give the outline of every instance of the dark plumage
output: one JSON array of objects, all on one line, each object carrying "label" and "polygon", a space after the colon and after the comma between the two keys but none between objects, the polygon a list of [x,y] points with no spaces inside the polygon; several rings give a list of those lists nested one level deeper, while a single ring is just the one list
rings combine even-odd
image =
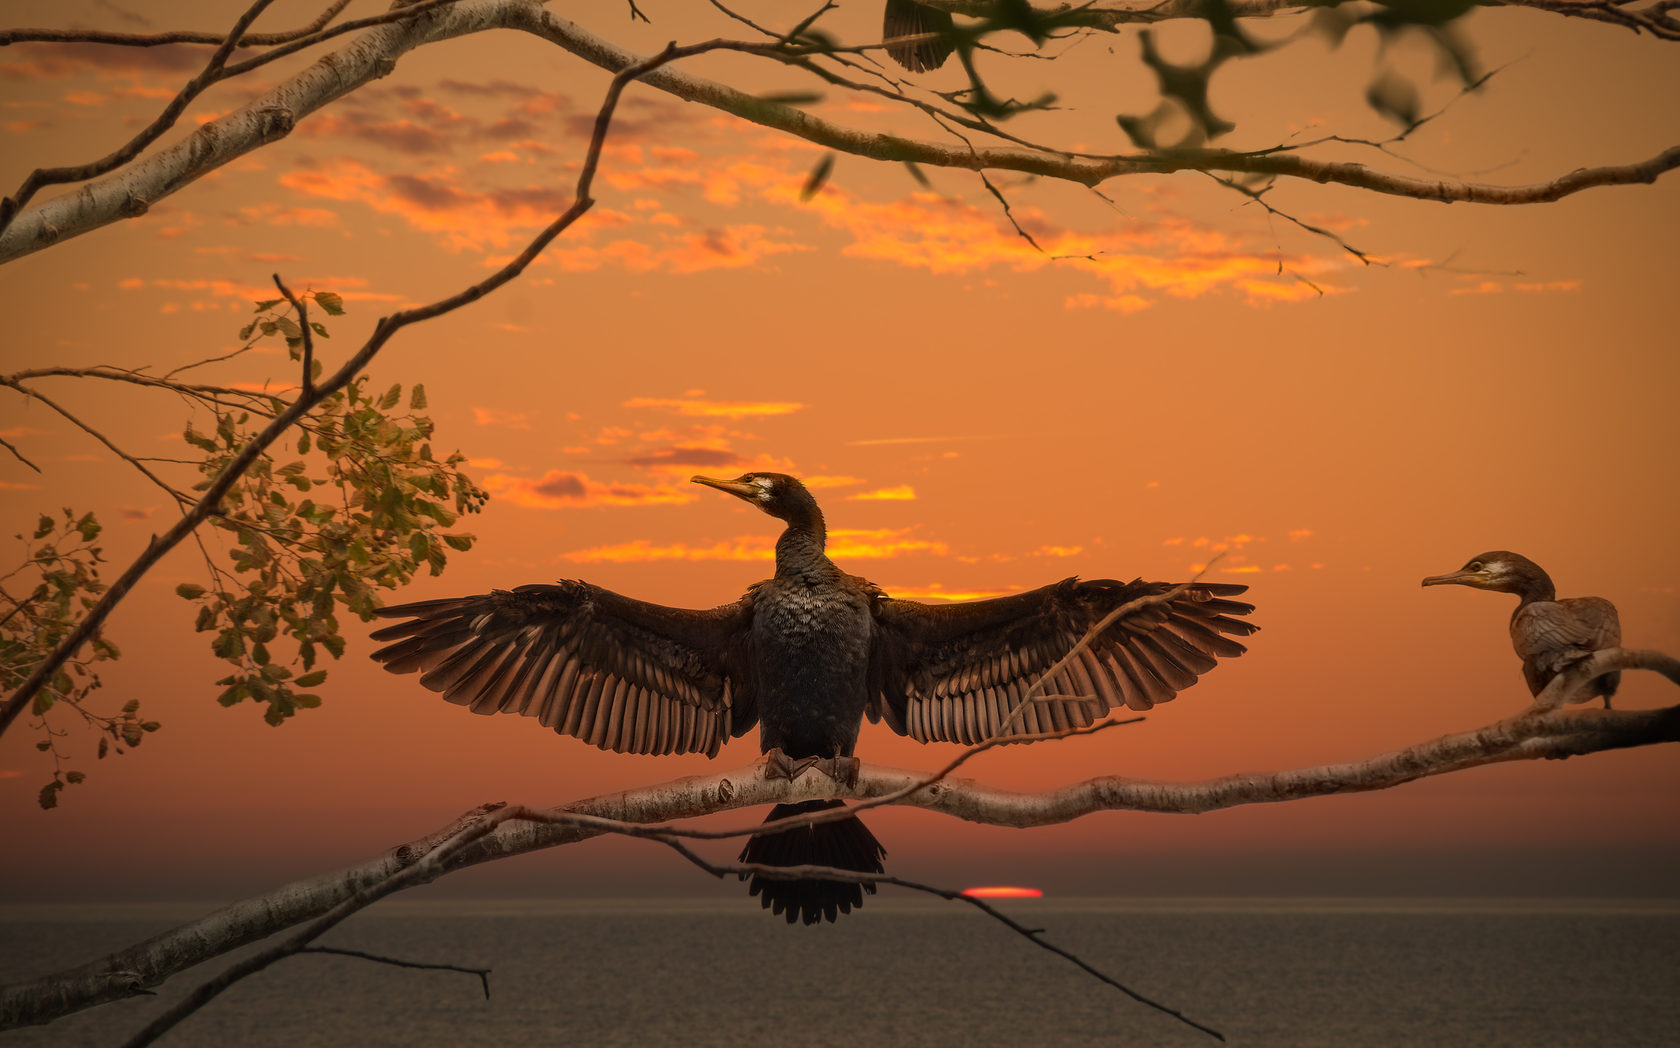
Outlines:
[{"label": "dark plumage", "polygon": [[940,32],[941,38],[912,42],[887,44],[886,52],[895,62],[913,72],[922,72],[939,68],[952,51],[950,36],[955,24],[950,13],[925,6],[912,0],[887,0],[883,17],[883,41]]},{"label": "dark plumage", "polygon": [[[1510,634],[1531,694],[1537,696],[1558,673],[1596,651],[1620,646],[1621,635],[1617,611],[1611,602],[1599,597],[1557,598],[1555,588],[1547,573],[1526,557],[1500,549],[1475,556],[1456,572],[1422,579],[1422,586],[1455,584],[1519,595],[1520,600],[1510,620]],[[1620,671],[1599,676],[1577,702],[1601,696],[1606,709],[1620,684]]]},{"label": "dark plumage", "polygon": [[[1118,620],[1046,687],[1053,699],[1030,703],[1012,724],[1002,727],[1022,695],[1102,617],[1139,597],[1167,592],[1169,584],[1071,579],[1008,597],[945,605],[898,600],[834,565],[825,554],[826,528],[816,501],[798,480],[778,473],[751,473],[730,481],[695,477],[695,481],[738,496],[788,524],[776,546],[776,573],[733,603],[702,611],[663,608],[573,580],[463,598],[426,601],[380,610],[382,616],[407,619],[372,635],[391,644],[373,653],[391,672],[422,672],[421,684],[478,713],[517,712],[604,749],[637,753],[716,753],[724,740],[757,727],[773,773],[796,774],[814,763],[835,776],[856,772],[852,754],[865,716],[920,741],[977,742],[995,734],[1026,735],[1088,725],[1116,706],[1142,710],[1171,699],[1224,657],[1241,655],[1251,605],[1230,599],[1246,586],[1200,582],[1166,602],[1139,608]],[[884,851],[859,820],[848,819],[748,841],[742,860],[773,865],[817,864],[880,873]],[[866,887],[835,882],[753,879],[752,888],[774,912],[813,923],[861,904]],[[775,807],[770,819],[840,806],[834,801]]]}]

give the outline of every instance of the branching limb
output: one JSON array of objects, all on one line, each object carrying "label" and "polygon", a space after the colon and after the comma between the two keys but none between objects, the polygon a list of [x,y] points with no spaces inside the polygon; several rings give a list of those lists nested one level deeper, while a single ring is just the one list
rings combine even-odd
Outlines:
[{"label": "branching limb", "polygon": [[126,1043],[124,1048],[143,1048],[232,985],[281,959],[301,951],[322,934],[355,913],[381,898],[414,884],[435,878],[448,857],[495,829],[501,823],[502,805],[487,805],[465,815],[455,824],[454,831],[410,866],[364,888],[313,920],[287,939],[237,963],[204,983],[149,1024]]},{"label": "branching limb", "polygon": [[305,305],[284,283],[279,274],[275,273],[272,277],[274,283],[285,299],[297,313],[302,342],[302,375],[300,385],[301,396],[308,397],[313,394],[313,334],[309,324]]},{"label": "branching limb", "polygon": [[[1458,733],[1354,762],[1269,773],[1248,773],[1188,784],[1106,776],[1035,794],[1005,791],[970,780],[950,779],[925,786],[927,773],[864,765],[854,788],[820,775],[766,781],[761,763],[573,802],[485,834],[430,871],[432,875],[599,836],[607,830],[579,824],[584,817],[640,827],[756,805],[840,798],[871,800],[913,789],[898,802],[990,825],[1026,827],[1063,823],[1097,811],[1122,810],[1193,814],[1238,806],[1382,789],[1467,768],[1517,760],[1552,759],[1626,747],[1680,742],[1680,705],[1651,710],[1529,710],[1476,730]],[[142,992],[181,970],[318,916],[371,885],[385,881],[454,836],[453,826],[356,866],[285,886],[265,896],[249,899],[87,965],[0,989],[0,1029],[46,1022],[70,1012]],[[1653,667],[1680,683],[1680,660],[1653,652],[1613,650],[1594,655],[1591,671]]]},{"label": "branching limb", "polygon": [[448,964],[413,962],[355,950],[332,947],[309,946],[298,949],[298,953],[345,956],[397,967],[422,970],[438,970],[451,971],[475,975],[479,977],[485,998],[491,997],[489,979],[492,969],[473,968]]},{"label": "branching limb", "polygon": [[[0,236],[1,263],[132,214],[136,205],[155,201],[237,157],[288,133],[297,120],[389,71],[400,56],[425,44],[494,28],[516,29],[538,36],[602,68],[616,72],[639,64],[644,59],[580,28],[534,0],[458,0],[424,18],[379,25],[247,105],[202,127],[185,141],[132,163],[124,171],[89,182],[82,190],[28,208]],[[874,159],[971,170],[1011,170],[1093,186],[1115,177],[1191,170],[1274,176],[1337,184],[1416,199],[1507,205],[1549,202],[1594,187],[1651,182],[1680,165],[1680,145],[1632,164],[1584,167],[1550,180],[1526,185],[1498,186],[1451,179],[1413,177],[1369,168],[1363,164],[1323,161],[1296,155],[1208,149],[1100,156],[1021,147],[976,150],[839,125],[800,110],[676,70],[655,68],[645,81],[662,91],[841,152]],[[799,56],[799,49],[737,44],[732,48],[783,63]]]},{"label": "branching limb", "polygon": [[[175,31],[153,34],[129,34],[77,28],[69,29],[25,29],[0,30],[0,46],[30,42],[87,43],[144,48],[173,44],[220,44],[226,39],[225,35],[188,31]],[[335,0],[311,23],[293,31],[265,34],[244,34],[235,42],[238,47],[265,46],[285,43],[305,37],[322,29],[348,5],[349,0]]]},{"label": "branching limb", "polygon": [[[38,190],[48,185],[87,180],[114,170],[130,161],[171,127],[194,98],[218,79],[227,60],[246,30],[274,0],[254,0],[250,7],[241,15],[201,72],[184,86],[153,121],[124,145],[99,160],[81,166],[40,169],[31,172],[14,195],[0,202],[0,233],[4,232],[12,220]],[[140,201],[130,201],[130,209],[142,214],[146,205]]]},{"label": "branching limb", "polygon": [[969,904],[1041,948],[1067,960],[1087,973],[1137,1002],[1167,1015],[1222,1042],[1227,1040],[1221,1032],[1190,1018],[1180,1011],[1143,995],[1093,966],[1075,954],[1046,940],[1043,930],[1025,926],[982,899],[957,891],[889,875],[864,873],[831,867],[810,865],[790,866],[771,866],[753,863],[713,863],[675,839],[661,838],[660,842],[670,846],[691,863],[718,878],[754,876],[779,880],[816,879],[875,885],[890,884],[950,901]]},{"label": "branching limb", "polygon": [[252,438],[207,487],[203,494],[163,536],[155,537],[144,552],[114,581],[81,622],[0,708],[0,735],[27,708],[37,692],[80,647],[96,634],[109,614],[148,570],[218,510],[222,499],[256,459],[322,400],[348,385],[398,332],[407,326],[437,317],[480,299],[520,275],[549,243],[582,217],[594,203],[590,193],[616,106],[626,85],[672,61],[716,50],[738,49],[742,46],[728,41],[714,41],[683,48],[672,45],[657,55],[617,71],[610,83],[596,119],[587,153],[578,175],[572,204],[529,242],[524,250],[489,276],[448,297],[379,319],[371,336],[347,362],[313,390],[300,395]]},{"label": "branching limb", "polygon": [[[115,444],[112,440],[70,411],[31,387],[25,386],[11,377],[0,377],[0,386],[11,388],[25,397],[38,401],[97,440],[113,453],[133,467],[177,502],[183,504],[192,502],[190,497],[167,483],[136,457],[131,455]],[[0,733],[4,732],[4,723],[0,723]]]}]

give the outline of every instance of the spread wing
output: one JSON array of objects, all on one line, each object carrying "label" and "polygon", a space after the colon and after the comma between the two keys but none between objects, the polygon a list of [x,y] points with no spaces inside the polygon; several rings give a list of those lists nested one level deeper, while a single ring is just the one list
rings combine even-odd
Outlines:
[{"label": "spread wing", "polygon": [[1600,649],[1619,646],[1621,635],[1617,611],[1610,601],[1595,596],[1551,601],[1538,601],[1523,605],[1513,617],[1511,628],[1514,647],[1521,658],[1532,692],[1537,694],[1551,678],[1570,664]]},{"label": "spread wing", "polygon": [[372,633],[373,640],[394,642],[372,654],[391,672],[421,672],[420,684],[479,714],[516,713],[538,718],[542,724],[606,750],[644,754],[703,752],[713,756],[726,738],[746,732],[757,720],[756,708],[732,659],[743,647],[751,612],[751,597],[706,611],[675,609],[631,599],[582,582],[567,580],[554,585],[528,585],[484,595],[419,602],[378,610],[381,617],[408,619]]},{"label": "spread wing", "polygon": [[[1171,584],[1070,579],[1025,594],[939,606],[886,598],[875,602],[879,636],[872,671],[872,718],[883,718],[893,730],[920,741],[950,741],[971,745],[995,734],[1032,686],[1107,614],[1139,598],[1163,594],[1174,588]],[[1258,628],[1243,619],[1253,605],[1225,598],[1243,593],[1247,586],[1200,582],[1166,602],[1141,606],[1119,619],[1046,685],[1043,694],[1062,698],[1030,701],[1004,734],[1033,734],[1086,726],[1116,706],[1145,710],[1170,699],[1215,666],[1218,657],[1237,657],[1247,649],[1230,636],[1248,636]]]}]

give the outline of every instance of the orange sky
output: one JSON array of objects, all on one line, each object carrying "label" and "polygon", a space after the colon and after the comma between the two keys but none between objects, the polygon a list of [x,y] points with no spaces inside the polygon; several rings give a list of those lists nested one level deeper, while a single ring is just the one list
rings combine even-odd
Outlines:
[{"label": "orange sky", "polygon": [[[460,447],[493,500],[472,526],[480,545],[394,599],[419,599],[573,576],[673,606],[722,604],[767,573],[775,522],[685,478],[769,467],[816,479],[839,562],[902,596],[985,596],[1069,576],[1181,579],[1223,551],[1213,577],[1249,583],[1262,628],[1250,650],[1135,728],[985,756],[973,775],[1026,789],[1107,773],[1181,779],[1355,759],[1516,713],[1528,700],[1504,630],[1511,598],[1417,584],[1487,548],[1517,549],[1549,568],[1562,593],[1615,600],[1629,645],[1680,652],[1673,294],[1680,177],[1513,209],[1424,204],[1321,186],[1281,185],[1268,200],[1393,264],[1369,268],[1193,174],[1112,181],[1102,200],[1080,188],[995,177],[1043,254],[1018,237],[973,175],[931,170],[932,192],[897,167],[841,156],[829,186],[805,204],[798,192],[818,150],[644,88],[630,90],[603,165],[595,210],[510,288],[397,339],[371,369],[380,381],[425,382],[443,448]],[[0,274],[4,369],[61,364],[171,367],[225,352],[275,270],[293,285],[341,291],[349,309],[321,350],[330,365],[388,312],[479,280],[563,206],[605,78],[542,42],[503,33],[435,45],[267,147],[155,204],[149,214],[8,264]],[[95,763],[52,814],[34,808],[49,769],[24,723],[0,744],[0,829],[12,843],[0,880],[10,898],[226,897],[350,862],[425,832],[486,799],[545,805],[698,771],[705,759],[607,755],[520,718],[476,718],[372,667],[362,626],[315,709],[274,730],[251,707],[216,707],[218,666],[173,587],[198,577],[184,554],[155,570],[109,623],[126,657],[105,673],[107,702],[137,696],[165,727],[134,753]],[[878,817],[894,871],[1068,892],[1670,893],[1680,867],[1680,774],[1669,751],[1652,750],[1471,772],[1387,792],[1183,819],[1111,814],[1025,836],[911,812]],[[1680,140],[1672,109],[1628,101],[1680,97],[1673,47],[1600,25],[1493,10],[1471,19],[1486,66],[1515,63],[1401,149],[1426,167],[1511,184],[1647,157]],[[188,74],[181,54],[15,45],[0,52],[0,180],[9,192],[34,165],[81,162],[106,151]],[[42,406],[9,396],[0,430],[46,472],[0,460],[10,532],[59,505],[99,511],[111,561],[125,564],[170,517],[159,495]],[[1268,145],[1296,133],[1384,134],[1361,100],[1376,46],[1357,30],[1338,53],[1313,40],[1222,71],[1212,97],[1236,148]],[[1024,97],[1052,82],[1068,110],[1038,117],[1032,133],[1103,150],[1122,148],[1111,116],[1153,105],[1128,33],[999,76]],[[619,841],[570,850],[467,881],[479,890],[711,889],[639,845]],[[178,455],[186,408],[166,397],[46,379],[41,386],[141,454]],[[632,27],[614,4],[571,15],[637,51],[728,32],[685,5],[646,5],[656,24]],[[144,26],[122,4],[9,4],[12,24]],[[930,769],[951,756],[867,726],[858,750],[865,761]],[[831,96],[816,112],[850,125],[935,134],[930,124]],[[804,85],[734,56],[693,67],[763,92]],[[280,353],[231,363],[215,380],[290,385],[296,378]],[[232,83],[195,103],[185,128],[243,105],[260,85]],[[1672,702],[1672,688],[1641,674],[1623,684],[1627,706]],[[231,8],[198,2],[164,28],[221,26]],[[280,3],[258,28],[306,22],[305,4]],[[842,11],[836,28],[861,39],[874,12]],[[722,768],[757,757],[751,736],[723,749]],[[1167,37],[1168,57],[1189,60],[1196,41]]]}]

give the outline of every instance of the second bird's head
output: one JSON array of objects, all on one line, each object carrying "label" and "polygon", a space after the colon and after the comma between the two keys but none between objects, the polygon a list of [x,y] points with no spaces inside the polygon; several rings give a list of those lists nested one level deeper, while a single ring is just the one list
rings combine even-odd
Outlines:
[{"label": "second bird's head", "polygon": [[1422,579],[1422,586],[1453,584],[1504,592],[1519,592],[1533,579],[1546,577],[1544,573],[1534,562],[1519,554],[1501,550],[1478,554],[1457,571]]},{"label": "second bird's head", "polygon": [[800,481],[786,474],[765,472],[751,472],[731,480],[720,479],[698,476],[691,478],[692,482],[709,486],[736,496],[754,505],[771,516],[791,523],[807,519],[813,515],[820,516],[815,500]]}]

